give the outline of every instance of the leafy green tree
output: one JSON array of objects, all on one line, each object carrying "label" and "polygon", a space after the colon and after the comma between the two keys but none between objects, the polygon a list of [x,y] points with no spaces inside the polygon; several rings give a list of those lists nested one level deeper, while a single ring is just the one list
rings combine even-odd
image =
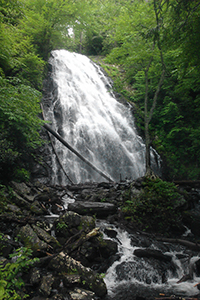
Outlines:
[{"label": "leafy green tree", "polygon": [[199,39],[199,1],[169,1],[153,0],[148,2],[144,1],[120,1],[120,7],[117,12],[117,19],[109,19],[112,31],[108,30],[104,44],[111,45],[106,61],[112,64],[119,64],[124,70],[124,83],[132,87],[131,101],[135,102],[139,116],[143,116],[143,122],[138,117],[140,127],[146,134],[147,149],[151,142],[167,162],[169,168],[168,179],[177,178],[198,178],[200,173],[198,153],[199,153],[199,144],[196,138],[199,131],[199,122],[198,118],[199,104],[199,66],[198,43],[194,41]]},{"label": "leafy green tree", "polygon": [[200,126],[198,115],[200,105],[199,98],[200,91],[199,88],[199,57],[198,53],[199,29],[199,21],[200,1],[168,1],[168,21],[165,26],[166,40],[165,40],[168,51],[164,51],[167,63],[167,81],[165,81],[162,92],[162,105],[161,100],[156,114],[160,117],[154,119],[154,129],[156,129],[156,134],[158,138],[156,142],[159,147],[158,149],[164,154],[170,167],[170,178],[183,178],[198,179],[200,175],[199,144],[197,136]]},{"label": "leafy green tree", "polygon": [[10,1],[8,0],[1,0],[0,5],[0,21],[4,23],[5,24],[16,26],[18,24],[19,20],[22,16],[22,5],[21,1],[15,0]]},{"label": "leafy green tree", "polygon": [[[150,154],[150,147],[151,143],[149,133],[149,124],[152,118],[153,114],[161,87],[164,80],[165,68],[161,43],[161,38],[160,38],[162,27],[162,11],[161,7],[162,1],[153,0],[148,2],[138,1],[136,4],[129,1],[121,8],[120,15],[117,22],[117,28],[114,37],[117,45],[111,52],[108,57],[110,62],[117,61],[124,66],[130,83],[133,83],[135,77],[139,75],[143,82],[139,93],[143,94],[143,100],[144,128],[146,147],[146,175],[151,175]],[[154,88],[149,92],[149,87],[153,81]]]},{"label": "leafy green tree", "polygon": [[39,103],[41,96],[39,92],[27,85],[24,85],[18,78],[7,79],[0,77],[0,126],[1,130],[0,143],[1,147],[0,156],[0,160],[1,180],[6,180],[8,181],[15,177],[17,170],[27,167],[26,162],[27,157],[31,154],[31,151],[41,145],[41,139],[39,135],[39,130],[42,122],[38,117],[40,110]]},{"label": "leafy green tree", "polygon": [[34,0],[28,1],[24,1],[25,9],[25,17],[21,20],[20,25],[20,29],[24,36],[31,37],[32,43],[40,57],[46,61],[48,58],[51,50],[67,46],[68,32],[68,25],[75,21],[78,13],[79,7],[82,1],[76,2],[72,1],[52,0],[48,1],[44,0]]}]

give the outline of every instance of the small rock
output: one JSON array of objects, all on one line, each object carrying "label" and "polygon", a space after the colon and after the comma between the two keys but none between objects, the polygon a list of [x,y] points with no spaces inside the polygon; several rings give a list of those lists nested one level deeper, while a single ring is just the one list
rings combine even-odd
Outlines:
[{"label": "small rock", "polygon": [[94,293],[90,291],[78,288],[74,289],[74,291],[72,291],[71,290],[70,295],[73,300],[94,300],[95,293]]},{"label": "small rock", "polygon": [[41,283],[40,288],[39,290],[41,294],[45,296],[45,297],[50,295],[51,294],[52,286],[54,282],[54,279],[52,274],[47,274],[49,275],[43,276]]}]

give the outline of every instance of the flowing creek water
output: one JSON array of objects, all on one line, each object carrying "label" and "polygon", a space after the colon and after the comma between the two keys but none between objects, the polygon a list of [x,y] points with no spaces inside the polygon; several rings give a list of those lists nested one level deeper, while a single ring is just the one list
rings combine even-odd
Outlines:
[{"label": "flowing creek water", "polygon": [[[142,235],[138,232],[138,242],[136,243],[137,236],[136,236],[105,222],[100,220],[98,224],[103,232],[106,227],[112,228],[117,234],[114,240],[118,241],[118,253],[120,257],[119,260],[115,261],[106,273],[105,282],[108,288],[108,295],[105,299],[113,299],[117,300],[124,299],[131,299],[132,295],[136,294],[141,296],[141,298],[152,298],[153,296],[157,297],[167,295],[178,295],[182,297],[191,297],[197,295],[199,291],[195,284],[200,282],[200,277],[197,276],[193,267],[195,262],[199,260],[198,253],[193,253],[194,256],[191,257],[191,252],[184,247],[183,246],[166,243],[161,244],[150,238],[152,244],[145,245],[146,242],[141,243]],[[172,264],[168,265],[168,271],[166,263],[163,267],[167,269],[165,282],[163,282],[162,274],[158,273],[158,268],[153,269],[153,264],[147,259],[137,257],[133,252],[137,249],[144,249],[147,247],[155,250],[161,250],[163,254],[168,255],[172,257]],[[177,283],[184,275],[189,273],[191,268],[193,272],[193,279],[179,283]],[[104,234],[104,238],[110,238],[105,233]],[[159,262],[161,266],[164,263]],[[138,243],[140,246],[136,245]]]},{"label": "flowing creek water", "polygon": [[[109,222],[107,220],[97,219],[96,222],[96,227],[99,227],[103,235],[104,239],[110,239],[118,243],[118,251],[114,261],[108,269],[105,274],[104,280],[108,290],[108,294],[103,300],[131,300],[133,295],[137,295],[136,299],[146,299],[161,298],[165,295],[174,295],[182,297],[180,298],[195,297],[199,292],[198,287],[194,285],[200,282],[200,276],[199,272],[196,272],[195,263],[200,260],[199,253],[191,250],[177,243],[173,244],[166,242],[158,242],[153,235],[138,232],[134,233],[129,233],[120,227]],[[150,258],[141,258],[134,254],[133,252],[138,249],[145,249],[158,250],[163,254],[171,258],[171,261],[164,261]],[[75,199],[68,196],[63,197],[63,206],[66,211],[70,202],[73,203]],[[188,280],[178,283],[181,278],[192,272],[192,278]],[[58,215],[52,214],[48,217],[53,218],[58,217]],[[186,228],[185,235],[190,234],[190,230]]]}]

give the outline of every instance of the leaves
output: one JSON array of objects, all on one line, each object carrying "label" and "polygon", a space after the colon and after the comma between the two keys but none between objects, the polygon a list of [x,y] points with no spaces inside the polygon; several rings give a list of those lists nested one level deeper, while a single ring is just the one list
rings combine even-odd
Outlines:
[{"label": "leaves", "polygon": [[[0,125],[2,133],[0,136],[0,143],[1,147],[0,154],[0,161],[1,179],[6,180],[10,180],[20,172],[15,169],[18,168],[22,168],[20,160],[26,157],[34,149],[41,145],[42,141],[39,135],[39,130],[43,122],[38,117],[40,110],[39,104],[41,96],[40,92],[24,84],[17,78],[5,79],[0,76]],[[23,173],[26,174],[25,170]]]},{"label": "leaves", "polygon": [[[12,300],[17,299],[21,300],[21,295],[19,294],[19,290],[20,292],[22,286],[24,286],[24,283],[22,279],[19,275],[21,271],[26,272],[32,264],[40,259],[35,258],[33,259],[30,257],[32,253],[32,250],[28,248],[22,248],[24,247],[17,249],[16,250],[16,251],[10,255],[10,258],[15,258],[15,262],[9,262],[4,266],[2,262],[0,262],[0,299],[7,299]],[[24,295],[24,297],[27,297],[27,295]]]},{"label": "leaves", "polygon": [[123,205],[122,210],[125,214],[125,216],[130,218],[134,222],[138,225],[142,226],[142,229],[156,230],[158,232],[166,233],[174,228],[178,228],[181,216],[179,208],[186,202],[180,195],[177,190],[177,187],[172,183],[167,182],[159,179],[147,179],[143,182],[144,188],[138,195],[132,195],[131,191],[126,195],[126,199],[127,199]]},{"label": "leaves", "polygon": [[41,95],[39,92],[33,89],[29,86],[22,84],[18,84],[14,87],[9,80],[6,80],[0,77],[0,118],[1,124],[4,124],[9,127],[15,127],[15,132],[19,132],[26,142],[27,146],[34,147],[40,143],[39,140],[38,130],[42,122],[37,117],[40,111],[39,103]]}]

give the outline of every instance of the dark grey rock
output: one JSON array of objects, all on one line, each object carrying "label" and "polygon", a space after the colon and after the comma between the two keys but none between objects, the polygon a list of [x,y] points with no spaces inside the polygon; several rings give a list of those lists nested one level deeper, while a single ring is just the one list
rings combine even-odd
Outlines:
[{"label": "dark grey rock", "polygon": [[50,295],[51,294],[52,286],[54,282],[54,278],[52,274],[48,274],[48,275],[43,276],[41,281],[41,285],[40,286],[39,291],[41,294],[42,295],[46,297]]},{"label": "dark grey rock", "polygon": [[164,261],[169,262],[171,262],[172,258],[171,256],[163,254],[161,251],[152,249],[137,249],[134,251],[134,255],[136,255],[138,257],[142,257],[153,258]]}]

